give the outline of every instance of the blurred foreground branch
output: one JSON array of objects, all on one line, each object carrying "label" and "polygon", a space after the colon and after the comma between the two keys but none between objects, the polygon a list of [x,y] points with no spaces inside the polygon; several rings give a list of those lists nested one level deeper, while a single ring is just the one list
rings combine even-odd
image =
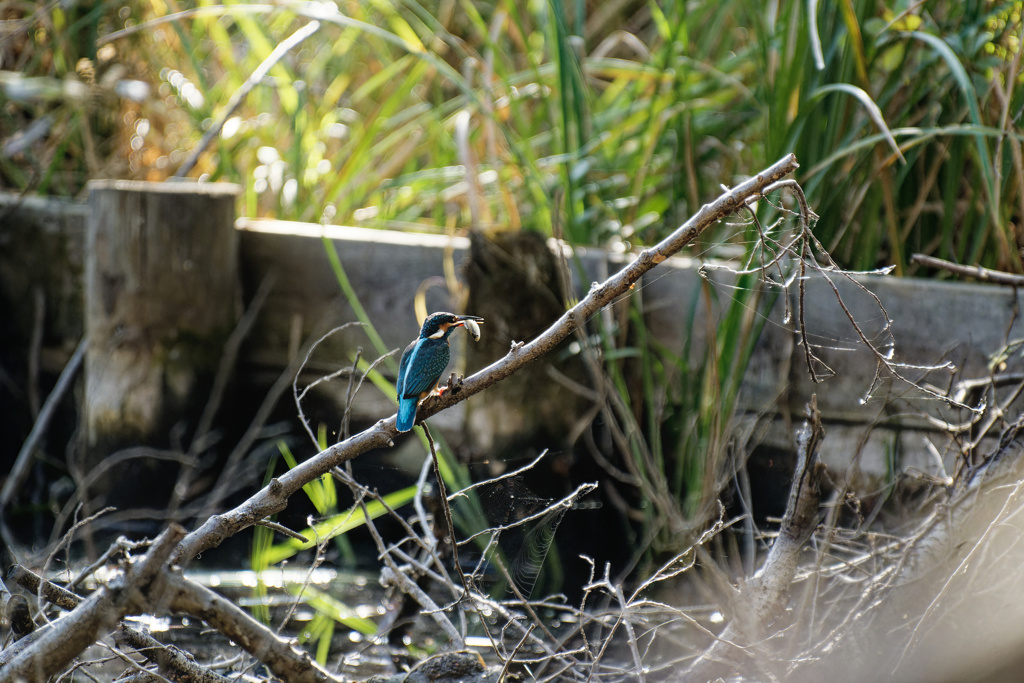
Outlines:
[{"label": "blurred foreground branch", "polygon": [[[807,410],[807,420],[797,435],[797,462],[786,512],[779,532],[760,570],[742,587],[733,602],[738,607],[733,620],[705,653],[696,660],[684,676],[685,680],[711,680],[746,668],[755,661],[759,644],[765,643],[785,608],[803,547],[818,525],[821,483],[825,468],[817,457],[824,435],[816,398],[813,394]],[[775,658],[766,657],[762,661],[771,661]]]},{"label": "blurred foreground branch", "polygon": [[[69,611],[69,615],[37,630],[0,653],[0,682],[23,680],[43,680],[61,669],[99,636],[99,627],[111,624],[128,614],[159,614],[170,612],[188,614],[205,622],[265,664],[279,679],[301,683],[325,683],[339,680],[311,659],[310,655],[292,646],[293,642],[277,635],[230,600],[161,565],[175,544],[185,533],[180,526],[174,525],[155,541],[149,553],[108,584],[86,599],[43,579],[18,565],[11,568],[8,578],[45,600]],[[157,663],[172,679],[209,683],[223,678],[198,666],[194,660],[154,640],[146,634],[122,623],[119,627],[121,639]]]},{"label": "blurred foreground branch", "polygon": [[0,683],[43,680],[60,671],[83,650],[94,642],[102,630],[106,630],[127,614],[144,612],[161,603],[151,592],[156,576],[161,572],[171,551],[185,532],[179,525],[172,525],[157,538],[148,552],[140,561],[133,564],[116,580],[98,590],[66,616],[34,632],[32,642],[17,653],[0,671]]}]

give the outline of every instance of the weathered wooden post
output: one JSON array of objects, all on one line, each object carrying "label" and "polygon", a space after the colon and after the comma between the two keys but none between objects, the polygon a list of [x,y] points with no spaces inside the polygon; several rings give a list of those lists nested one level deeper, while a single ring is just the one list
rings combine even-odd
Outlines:
[{"label": "weathered wooden post", "polygon": [[235,200],[241,188],[230,184],[154,183],[93,180],[89,185],[90,212],[86,242],[85,277],[85,327],[89,342],[86,357],[85,420],[89,467],[116,449],[138,445],[162,448],[171,444],[173,430],[186,446],[201,412],[225,342],[237,319],[240,305],[237,236],[234,226]]}]

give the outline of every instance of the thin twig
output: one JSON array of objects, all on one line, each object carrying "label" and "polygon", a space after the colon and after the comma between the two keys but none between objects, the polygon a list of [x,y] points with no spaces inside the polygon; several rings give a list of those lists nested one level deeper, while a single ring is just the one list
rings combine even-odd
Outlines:
[{"label": "thin twig", "polygon": [[458,552],[458,543],[455,537],[455,530],[445,484],[441,473],[436,450],[436,446],[425,421],[421,421],[420,424],[428,441],[436,481],[439,491],[439,499],[445,519],[446,529],[449,538],[454,566],[467,595],[471,592],[470,584],[462,568]]},{"label": "thin twig", "polygon": [[237,322],[224,346],[216,374],[211,388],[209,397],[199,421],[188,452],[194,455],[201,449],[202,442],[211,429],[215,415],[221,405],[230,375],[236,363],[242,344],[249,335],[273,288],[277,278],[276,273],[272,272],[263,277],[257,290],[241,319]]},{"label": "thin twig", "polygon": [[316,348],[334,334],[352,327],[362,326],[362,322],[349,322],[342,325],[335,327],[322,335],[309,345],[303,356],[302,361],[298,364],[292,377],[292,392],[299,419],[310,438],[314,446],[320,447],[318,441],[305,416],[302,405],[302,400],[310,389],[320,383],[349,372],[349,369],[342,369],[325,377],[319,378],[299,391],[298,386],[298,381],[302,372]]},{"label": "thin twig", "polygon": [[45,292],[42,287],[37,285],[33,289],[34,311],[33,322],[29,346],[27,364],[27,393],[30,412],[33,419],[38,419],[40,407],[39,400],[39,371],[45,321],[46,307],[46,301]]},{"label": "thin twig", "polygon": [[23,485],[31,465],[33,452],[46,430],[61,400],[80,369],[88,343],[88,338],[84,337],[79,343],[74,352],[62,371],[55,386],[45,401],[31,430],[20,450],[0,492],[0,513],[8,506],[16,493]]},{"label": "thin twig", "polygon": [[300,541],[304,543],[309,540],[303,535],[279,523],[268,520],[260,520],[255,523],[256,526],[262,526],[273,530],[283,535]]},{"label": "thin twig", "polygon": [[[381,585],[389,585],[393,583],[404,593],[417,602],[423,609],[442,629],[456,648],[463,648],[465,644],[464,639],[441,608],[402,571],[394,562],[375,526],[371,524],[366,525],[378,549],[379,557],[386,565],[381,575]],[[365,517],[369,521],[370,516],[366,508],[364,498],[360,497],[359,502]]]},{"label": "thin twig", "polygon": [[196,473],[196,460],[198,455],[208,447],[214,419],[222,403],[242,345],[252,329],[276,281],[276,274],[271,273],[263,277],[253,299],[225,342],[207,400],[190,443],[187,458],[180,469],[177,481],[172,490],[171,499],[167,506],[170,518],[174,518],[191,490]]},{"label": "thin twig", "polygon": [[533,623],[508,655],[497,678],[498,682],[505,681],[510,667],[514,660],[516,655],[522,648],[538,625]]},{"label": "thin twig", "polygon": [[1017,287],[1024,286],[1024,276],[990,269],[979,266],[970,266],[958,264],[949,261],[919,253],[911,255],[911,262],[920,264],[929,267],[948,271],[966,277],[972,277],[981,281]]}]

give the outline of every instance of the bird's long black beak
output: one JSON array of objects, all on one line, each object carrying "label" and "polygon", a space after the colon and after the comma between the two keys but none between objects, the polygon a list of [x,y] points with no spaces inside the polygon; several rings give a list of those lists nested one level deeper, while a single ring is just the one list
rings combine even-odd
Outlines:
[{"label": "bird's long black beak", "polygon": [[463,323],[468,320],[470,320],[479,324],[484,323],[484,318],[476,316],[468,315],[461,316],[455,316],[458,318],[458,322]]}]

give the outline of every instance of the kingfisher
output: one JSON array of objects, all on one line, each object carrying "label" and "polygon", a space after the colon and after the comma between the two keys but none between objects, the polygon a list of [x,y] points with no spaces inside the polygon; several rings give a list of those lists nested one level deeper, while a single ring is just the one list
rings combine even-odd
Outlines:
[{"label": "kingfisher", "polygon": [[402,355],[396,386],[399,404],[396,426],[399,432],[410,431],[414,424],[419,400],[429,394],[436,386],[439,378],[449,363],[450,357],[449,336],[455,328],[465,326],[479,340],[479,324],[484,322],[483,318],[472,316],[460,316],[446,312],[436,312],[427,317],[423,324],[418,338],[408,345]]}]

